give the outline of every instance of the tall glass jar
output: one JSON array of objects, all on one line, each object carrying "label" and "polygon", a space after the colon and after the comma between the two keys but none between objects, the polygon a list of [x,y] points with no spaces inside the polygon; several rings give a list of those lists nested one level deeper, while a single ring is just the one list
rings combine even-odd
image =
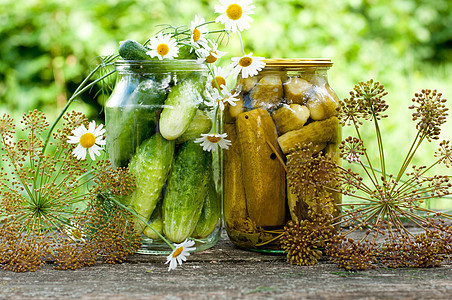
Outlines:
[{"label": "tall glass jar", "polygon": [[[203,93],[207,76],[207,68],[194,60],[116,61],[117,81],[112,94],[105,105],[107,151],[113,167],[128,167],[136,181],[136,190],[130,195],[121,200],[141,217],[135,219],[135,228],[143,234],[143,243],[138,252],[161,254],[171,252],[170,247],[162,240],[162,236],[173,243],[180,243],[188,239],[194,240],[197,250],[207,249],[215,244],[219,238],[221,227],[220,217],[221,211],[220,195],[221,187],[219,154],[204,151],[200,144],[193,141],[202,134],[210,132],[214,121],[214,115],[204,103]],[[145,221],[151,226],[146,226]]]},{"label": "tall glass jar", "polygon": [[[329,156],[339,164],[338,147],[341,137],[339,122],[336,115],[339,99],[328,83],[327,70],[333,65],[329,59],[268,59],[264,69],[256,76],[238,80],[237,88],[242,98],[235,106],[231,106],[225,111],[223,127],[232,143],[228,151],[224,151],[224,187],[223,210],[226,229],[230,240],[238,246],[246,249],[267,252],[282,252],[279,240],[285,225],[289,220],[299,221],[306,218],[307,211],[314,200],[292,193],[290,180],[286,173],[287,157],[298,147],[316,147],[317,151]],[[341,201],[340,195],[334,192],[331,199],[336,203]]]}]

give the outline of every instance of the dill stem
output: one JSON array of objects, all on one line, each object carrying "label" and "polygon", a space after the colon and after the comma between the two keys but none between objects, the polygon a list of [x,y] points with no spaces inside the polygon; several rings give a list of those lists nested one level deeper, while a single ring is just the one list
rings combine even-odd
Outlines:
[{"label": "dill stem", "polygon": [[[67,102],[65,106],[56,119],[50,128],[43,146],[42,153],[44,154],[52,133],[57,124],[66,112],[71,104],[75,99],[77,97],[91,87],[116,72],[116,70],[111,71],[90,83],[86,85],[88,81],[104,64],[100,63],[102,64],[98,64],[82,82],[77,88],[74,93]],[[112,59],[110,56],[107,60],[109,63]]]},{"label": "dill stem", "polygon": [[[411,187],[411,183],[415,181],[416,177],[411,177],[410,179],[406,181],[396,190],[397,194],[395,195],[397,195],[404,192]],[[438,160],[419,174],[419,176],[421,176],[427,172],[439,163],[440,163],[441,159]]]},{"label": "dill stem", "polygon": [[377,218],[374,223],[375,224],[377,224],[377,229],[373,231],[376,233],[372,242],[375,243],[382,225],[381,219],[382,220],[387,214],[386,209],[387,211],[387,206],[381,206],[379,209],[379,214]]},{"label": "dill stem", "polygon": [[[364,168],[364,170],[368,175],[369,178],[372,182],[376,189],[377,187],[378,189],[378,179],[376,175],[370,159],[367,153],[367,149],[366,151],[365,149],[364,154],[368,163],[373,176],[373,177],[368,173],[366,168]],[[363,141],[363,140],[361,136],[357,125],[354,122],[354,126],[359,139],[359,140]],[[375,178],[375,182],[374,180]]]},{"label": "dill stem", "polygon": [[16,175],[16,176],[21,183],[30,198],[31,201],[35,200],[34,199],[33,194],[30,190],[28,186],[19,173],[19,168],[18,170],[16,162],[14,158],[14,157],[10,155],[9,147],[5,138],[2,135],[2,142],[5,147],[5,151],[6,151],[10,161],[14,168]]},{"label": "dill stem", "polygon": [[176,249],[174,245],[173,245],[161,234],[150,225],[149,225],[147,221],[146,221],[132,209],[124,205],[119,201],[113,198],[112,197],[112,201],[117,205],[131,213],[134,216],[140,221],[144,223],[146,226],[152,230],[174,251]]},{"label": "dill stem", "polygon": [[383,177],[384,180],[386,180],[386,173],[385,158],[384,153],[383,144],[380,127],[379,126],[378,121],[376,117],[374,110],[373,112],[375,129],[377,137],[378,146],[380,159],[380,164]]},{"label": "dill stem", "polygon": [[[344,173],[346,173],[352,176],[358,183],[358,184],[354,182],[353,183],[352,185],[358,189],[368,194],[372,194],[372,190],[363,182],[352,173],[351,173],[347,170],[344,168],[340,166],[338,166],[339,170],[340,170]],[[365,168],[366,166],[366,165],[361,163],[362,167]],[[344,181],[347,181],[345,177],[342,177]],[[366,172],[370,178],[370,174],[366,171]],[[341,172],[339,172],[339,175],[341,175]]]},{"label": "dill stem", "polygon": [[411,146],[400,169],[396,178],[396,182],[398,182],[405,172],[414,155],[425,137],[425,135],[421,135],[421,131],[418,131],[417,135],[413,141]]}]

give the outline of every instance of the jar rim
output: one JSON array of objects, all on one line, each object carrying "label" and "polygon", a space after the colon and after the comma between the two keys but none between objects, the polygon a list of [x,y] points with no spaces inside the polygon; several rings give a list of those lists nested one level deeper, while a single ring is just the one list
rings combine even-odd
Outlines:
[{"label": "jar rim", "polygon": [[[186,71],[190,70],[195,71],[206,71],[209,69],[204,65],[199,63],[194,59],[176,59],[172,60],[116,60],[115,65],[117,71],[135,71],[139,70],[143,72],[150,71],[155,72],[182,71]],[[159,66],[164,66],[164,69],[158,69]]]},{"label": "jar rim", "polygon": [[330,58],[273,58],[271,59],[265,59],[262,61],[266,63],[265,69],[269,68],[274,69],[274,68],[287,69],[294,69],[310,67],[325,68],[330,68],[333,64]]}]

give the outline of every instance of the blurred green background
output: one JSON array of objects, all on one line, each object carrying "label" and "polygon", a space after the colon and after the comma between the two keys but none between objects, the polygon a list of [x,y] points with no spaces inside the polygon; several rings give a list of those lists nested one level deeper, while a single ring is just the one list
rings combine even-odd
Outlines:
[{"label": "blurred green background", "polygon": [[[269,58],[313,58],[322,57],[331,58],[334,64],[329,73],[330,84],[341,98],[347,97],[355,83],[373,78],[383,83],[389,93],[387,99],[390,117],[381,122],[389,171],[394,172],[399,166],[415,134],[415,130],[408,107],[414,94],[424,88],[440,90],[446,98],[452,98],[452,0],[345,0],[339,1],[317,0],[284,0],[274,1],[260,0],[253,3],[256,7],[251,28],[242,34],[245,45],[245,51]],[[17,118],[25,111],[37,108],[47,113],[50,120],[54,119],[77,86],[97,63],[96,56],[117,53],[119,40],[132,39],[143,42],[158,31],[157,24],[188,25],[196,13],[208,20],[215,20],[214,6],[219,2],[200,0],[138,0],[132,1],[106,0],[102,1],[78,0],[0,0],[0,114],[6,112]],[[76,107],[86,112],[90,119],[102,120],[101,108],[103,99],[98,96],[99,87],[83,95]],[[240,56],[240,46],[237,37],[232,35],[227,46],[220,49],[229,53],[221,63],[227,65],[231,56]],[[425,144],[414,163],[426,164],[432,159],[438,143]],[[372,140],[373,132],[370,128],[364,131],[368,149],[372,151],[376,145]],[[442,138],[450,139],[452,135],[451,116],[443,128]],[[344,128],[344,136],[353,132],[348,128]],[[442,168],[441,172],[451,174],[451,169]]]}]

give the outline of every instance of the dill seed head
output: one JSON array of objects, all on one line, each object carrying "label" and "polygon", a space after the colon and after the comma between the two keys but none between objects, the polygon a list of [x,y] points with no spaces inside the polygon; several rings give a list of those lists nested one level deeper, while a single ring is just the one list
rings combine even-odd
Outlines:
[{"label": "dill seed head", "polygon": [[[5,114],[0,120],[0,143],[2,143],[2,160],[7,163],[0,169],[0,215],[7,216],[0,221],[0,264],[6,269],[18,272],[33,271],[40,267],[45,261],[53,261],[56,269],[74,269],[94,264],[100,255],[109,263],[121,262],[139,248],[141,236],[134,229],[131,215],[111,201],[99,197],[102,193],[119,198],[131,194],[135,186],[135,180],[126,168],[114,169],[108,161],[100,161],[94,167],[86,160],[78,160],[72,153],[74,146],[67,142],[68,136],[82,124],[87,125],[87,119],[82,113],[72,112],[63,116],[63,127],[55,132],[47,145],[42,144],[41,135],[49,127],[44,114],[35,110],[24,114],[21,123],[26,134],[26,138],[14,140],[15,127],[13,119]],[[86,211],[75,208],[81,202],[86,203],[90,209]]]},{"label": "dill seed head", "polygon": [[440,98],[443,96],[435,90],[423,89],[420,93],[416,93],[414,98],[411,100],[416,104],[414,104],[408,108],[416,110],[412,115],[412,120],[417,121],[416,128],[430,141],[433,139],[438,139],[441,131],[441,125],[446,122],[447,113],[448,109],[445,104],[447,100]]},{"label": "dill seed head", "polygon": [[436,151],[434,156],[439,158],[441,163],[443,163],[448,169],[452,164],[452,147],[450,141],[443,140],[439,145],[439,149]]},{"label": "dill seed head", "polygon": [[330,156],[322,154],[318,148],[318,146],[311,143],[305,144],[297,144],[292,152],[287,156],[288,180],[290,185],[295,193],[303,195],[315,194],[317,191],[322,190],[327,186],[331,187],[335,184],[335,180],[337,172],[337,165]]},{"label": "dill seed head", "polygon": [[374,268],[375,259],[374,258],[375,249],[374,245],[366,241],[356,241],[350,238],[346,238],[343,234],[336,234],[327,245],[327,253],[330,257],[331,261],[335,262],[339,267],[350,271],[365,270],[369,268]]},{"label": "dill seed head", "polygon": [[372,79],[366,82],[359,82],[350,93],[350,97],[346,98],[339,102],[338,114],[342,124],[346,125],[353,124],[357,127],[363,124],[361,119],[368,120],[372,120],[374,119],[379,120],[388,116],[383,114],[388,108],[388,106],[383,98],[387,93],[384,88],[385,87],[378,82],[374,82]]},{"label": "dill seed head", "polygon": [[358,138],[349,136],[345,140],[341,142],[339,146],[340,154],[341,158],[345,159],[350,162],[359,162],[360,160],[360,156],[364,155],[366,150],[364,146],[362,141]]},{"label": "dill seed head", "polygon": [[316,264],[322,253],[318,246],[318,242],[315,240],[317,233],[312,229],[314,228],[313,223],[305,220],[300,222],[289,221],[287,225],[285,226],[283,235],[281,238],[281,244],[282,248],[287,255],[287,262],[292,264],[308,266]]}]

